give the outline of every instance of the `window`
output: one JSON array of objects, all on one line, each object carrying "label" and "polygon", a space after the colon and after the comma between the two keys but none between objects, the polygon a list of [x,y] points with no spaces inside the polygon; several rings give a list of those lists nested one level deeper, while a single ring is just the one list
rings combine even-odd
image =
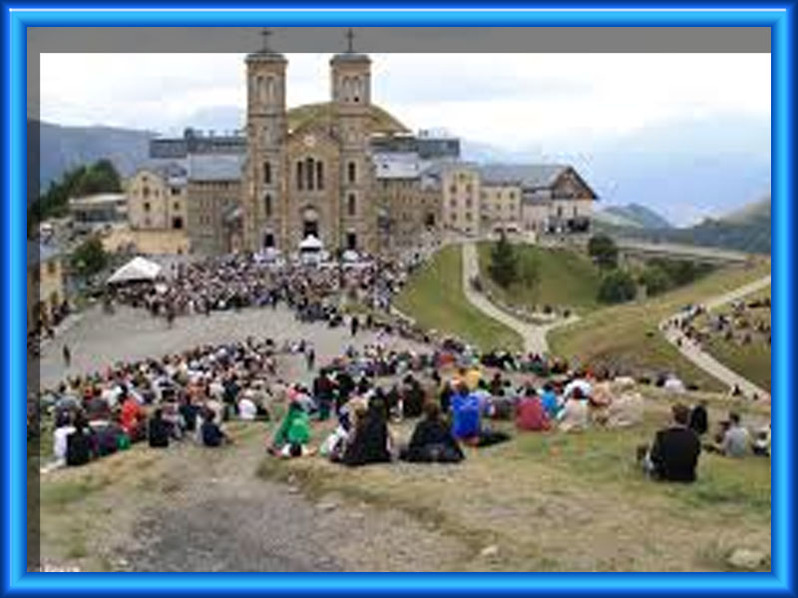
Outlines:
[{"label": "window", "polygon": [[562,218],[563,214],[563,210],[562,206],[559,206],[557,209],[557,216],[558,218]]},{"label": "window", "polygon": [[179,195],[180,193],[180,189],[177,187],[172,187],[171,190],[171,195],[174,196]]},{"label": "window", "polygon": [[150,192],[149,187],[145,185],[142,189],[142,195],[144,198],[148,198],[150,194]]},{"label": "window", "polygon": [[54,260],[52,260],[47,263],[47,270],[49,275],[54,275],[56,272],[56,264]]},{"label": "window", "polygon": [[347,179],[349,183],[356,183],[356,164],[353,162],[348,162],[348,172]]},{"label": "window", "polygon": [[302,161],[298,161],[296,165],[296,185],[298,190],[303,190],[304,186],[304,176],[303,174],[304,170],[304,166]]},{"label": "window", "polygon": [[349,216],[356,216],[356,198],[354,194],[349,194],[347,200],[347,212]]},{"label": "window", "polygon": [[149,202],[145,202],[143,205],[144,211],[146,212],[150,212],[151,208],[151,206]]},{"label": "window", "polygon": [[457,185],[453,185],[455,184],[451,185],[449,190],[451,194],[456,194],[457,189],[456,186]]},{"label": "window", "polygon": [[313,158],[306,158],[306,184],[308,190],[314,190],[314,162]]},{"label": "window", "polygon": [[472,216],[471,212],[467,212],[466,211],[465,216],[466,221],[471,222],[472,220]]},{"label": "window", "polygon": [[174,202],[172,207],[174,211],[179,211],[180,207],[180,205],[178,202]]},{"label": "window", "polygon": [[263,165],[264,181],[265,184],[270,185],[272,181],[272,177],[271,166],[270,162],[266,161]]},{"label": "window", "polygon": [[268,219],[272,216],[272,198],[270,194],[265,194],[264,202],[265,214]]},{"label": "window", "polygon": [[324,176],[323,161],[316,161],[316,176],[317,180],[316,182],[316,186],[318,190],[324,190]]},{"label": "window", "polygon": [[577,207],[575,205],[573,208],[573,216],[575,219],[578,215]]},{"label": "window", "polygon": [[357,249],[357,238],[356,233],[351,232],[347,233],[347,249],[352,250]]},{"label": "window", "polygon": [[457,207],[457,203],[455,199],[451,199],[450,202],[450,207],[454,209],[455,208]]}]

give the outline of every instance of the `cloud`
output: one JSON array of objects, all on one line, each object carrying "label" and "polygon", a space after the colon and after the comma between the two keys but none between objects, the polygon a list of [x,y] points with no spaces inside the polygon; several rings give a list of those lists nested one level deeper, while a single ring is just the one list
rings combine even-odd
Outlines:
[{"label": "cloud", "polygon": [[[598,139],[615,138],[643,128],[685,118],[709,118],[718,114],[770,116],[770,55],[694,54],[374,54],[373,59],[373,98],[412,128],[443,127],[459,135],[501,147],[518,148],[535,144],[573,151]],[[41,59],[41,118],[63,124],[102,124],[169,131],[199,111],[245,105],[245,90],[243,54],[42,54]],[[289,54],[288,99],[290,106],[329,98],[329,54]]]}]

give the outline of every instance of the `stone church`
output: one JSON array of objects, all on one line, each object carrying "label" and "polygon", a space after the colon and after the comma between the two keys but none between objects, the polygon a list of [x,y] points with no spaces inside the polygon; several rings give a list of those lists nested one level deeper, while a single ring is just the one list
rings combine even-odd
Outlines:
[{"label": "stone church", "polygon": [[242,190],[242,231],[244,248],[250,250],[272,247],[288,252],[294,251],[307,235],[317,236],[327,250],[346,249],[374,252],[378,249],[377,207],[372,198],[376,186],[374,168],[370,153],[371,136],[381,128],[371,104],[371,62],[368,56],[352,51],[352,36],[349,32],[349,51],[333,56],[330,62],[330,103],[314,105],[306,118],[289,119],[286,104],[286,58],[268,47],[247,56],[247,149]]}]

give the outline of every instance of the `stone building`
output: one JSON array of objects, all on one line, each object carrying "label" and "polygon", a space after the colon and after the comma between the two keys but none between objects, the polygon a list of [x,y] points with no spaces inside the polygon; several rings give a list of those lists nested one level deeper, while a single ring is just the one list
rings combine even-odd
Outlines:
[{"label": "stone building", "polygon": [[127,213],[129,226],[133,230],[185,230],[187,220],[187,169],[177,162],[158,165],[152,165],[141,168],[127,182]]},{"label": "stone building", "polygon": [[195,155],[189,157],[187,186],[188,206],[187,214],[188,230],[192,253],[203,255],[218,255],[241,249],[240,234],[240,223],[241,217],[240,202],[242,193],[241,180],[243,156],[235,154],[225,155]]},{"label": "stone building", "polygon": [[372,141],[377,138],[391,146],[385,137],[406,132],[405,128],[371,102],[371,61],[368,56],[353,52],[351,32],[348,51],[334,56],[330,61],[330,103],[304,107],[289,118],[286,106],[286,58],[265,46],[263,50],[247,56],[247,159],[245,164],[242,207],[244,246],[251,251],[272,246],[289,253],[296,250],[301,240],[309,235],[317,236],[328,251],[352,249],[372,253],[381,249],[379,237],[396,218],[391,214],[403,214],[396,206],[408,200],[416,183],[391,179],[380,189],[373,159]]}]

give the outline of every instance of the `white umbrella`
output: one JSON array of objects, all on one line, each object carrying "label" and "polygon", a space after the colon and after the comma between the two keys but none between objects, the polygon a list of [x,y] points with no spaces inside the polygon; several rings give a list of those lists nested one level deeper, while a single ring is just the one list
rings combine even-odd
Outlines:
[{"label": "white umbrella", "polygon": [[162,270],[161,266],[156,263],[141,257],[135,257],[129,262],[115,271],[113,275],[106,282],[110,284],[138,281],[156,280]]}]

